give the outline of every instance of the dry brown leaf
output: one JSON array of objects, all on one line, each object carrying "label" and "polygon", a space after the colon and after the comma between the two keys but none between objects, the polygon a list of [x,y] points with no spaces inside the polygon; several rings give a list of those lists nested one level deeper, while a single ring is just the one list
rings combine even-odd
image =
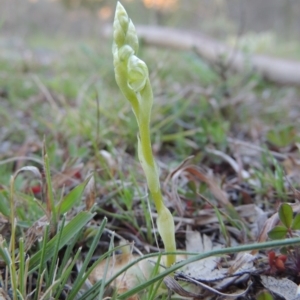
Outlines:
[{"label": "dry brown leaf", "polygon": [[[244,290],[240,291],[236,293],[230,294],[223,293],[212,287],[194,278],[187,275],[183,276],[184,280],[190,283],[193,283],[204,288],[205,289],[215,294],[222,296],[236,298],[240,297],[246,294],[253,283],[250,280],[248,283],[248,287]],[[181,279],[181,280],[183,279],[177,276],[177,279]]]},{"label": "dry brown leaf", "polygon": [[166,181],[169,181],[174,175],[176,173],[181,170],[185,167],[189,165],[191,160],[194,156],[190,156],[188,157],[177,166],[171,173],[167,176]]},{"label": "dry brown leaf", "polygon": [[[231,262],[227,260],[225,268],[222,264],[221,257],[211,257],[205,258],[184,267],[181,272],[180,272],[175,275],[175,279],[197,284],[213,292],[222,295],[219,291],[229,286],[234,282],[241,281],[245,282],[249,280],[249,273],[255,271],[255,268],[253,264],[254,256],[246,253],[238,255],[236,260],[231,263]],[[205,235],[200,235],[200,233],[196,231],[187,230],[186,235],[186,250],[189,252],[195,252],[204,253],[220,247],[219,245],[214,247],[210,238]],[[230,294],[226,297],[233,297],[235,296]],[[242,291],[240,295],[244,294],[247,291]],[[231,269],[226,266],[232,264]],[[209,283],[211,283],[209,287],[204,283]]]},{"label": "dry brown leaf", "polygon": [[212,177],[208,175],[202,170],[198,167],[194,165],[189,164],[191,158],[189,157],[182,163],[172,172],[169,175],[166,180],[166,182],[174,177],[185,176],[191,180],[197,181],[195,180],[197,179],[207,184],[210,190],[214,196],[219,202],[223,207],[226,206],[230,206],[231,204],[228,198],[226,193],[219,187],[217,183]]},{"label": "dry brown leaf", "polygon": [[234,209],[228,198],[227,194],[220,188],[218,184],[212,176],[208,175],[205,171],[198,167],[189,163],[192,157],[189,157],[184,161],[174,170],[169,174],[166,180],[165,184],[170,180],[172,180],[172,195],[171,199],[176,200],[174,204],[181,217],[184,213],[180,198],[177,192],[177,190],[179,183],[179,178],[186,181],[192,180],[196,182],[200,181],[206,183],[211,192],[222,207],[226,207],[227,210],[234,213]]},{"label": "dry brown leaf", "polygon": [[38,168],[34,166],[27,166],[23,167],[17,170],[14,174],[14,179],[22,172],[26,171],[30,171],[34,176],[41,180],[42,178],[42,176]]},{"label": "dry brown leaf", "polygon": [[291,157],[287,157],[282,163],[283,166],[285,171],[286,175],[290,177],[295,176],[300,176],[300,163],[292,157],[290,156]]},{"label": "dry brown leaf", "polygon": [[[171,178],[171,192],[169,196],[169,198],[172,203],[174,203],[174,207],[175,207],[179,215],[180,216],[184,216],[184,208],[182,202],[178,193],[178,189],[180,178],[181,172],[179,171],[177,172],[175,172]],[[167,190],[166,188],[165,190]]]},{"label": "dry brown leaf", "polygon": [[256,239],[257,239],[264,225],[268,218],[268,213],[256,205],[255,205],[253,210],[254,216],[252,219],[251,233],[255,240]]},{"label": "dry brown leaf", "polygon": [[[220,260],[220,257],[208,257],[195,262],[194,262],[185,266],[182,270],[183,274],[187,274],[192,277],[198,280],[213,281],[220,278],[224,278],[227,273],[227,269],[217,268],[218,264]],[[191,252],[206,253],[214,249],[221,248],[219,247],[214,247],[210,238],[206,234],[202,235],[197,231],[191,231],[189,227],[186,232],[186,251]]]},{"label": "dry brown leaf", "polygon": [[300,298],[300,291],[299,286],[290,280],[286,278],[278,279],[275,278],[270,276],[261,275],[260,277],[261,281],[265,288],[269,290],[271,292],[281,296],[282,297],[286,300],[299,300]]},{"label": "dry brown leaf", "polygon": [[49,219],[48,217],[44,215],[38,220],[30,227],[27,230],[25,236],[25,251],[27,252],[37,240],[43,237],[46,226],[49,225]]},{"label": "dry brown leaf", "polygon": [[[198,211],[194,218],[194,224],[199,225],[205,225],[213,223],[217,223],[219,222],[214,209],[208,209],[210,208],[207,209]],[[235,209],[238,215],[243,218],[255,219],[257,215],[257,211],[256,210],[257,206],[253,204],[248,204],[246,205],[236,206]],[[220,209],[220,212],[227,212],[223,209]]]},{"label": "dry brown leaf", "polygon": [[[117,294],[123,293],[135,287],[139,283],[144,281],[149,278],[154,264],[146,260],[143,260],[138,263],[130,268],[123,274],[116,278],[112,285],[116,288]],[[116,255],[108,259],[101,262],[92,272],[89,277],[92,284],[94,284],[101,279],[104,278],[106,268],[108,263],[108,269],[105,279],[107,280],[113,276],[128,264],[140,257],[129,253],[124,254]],[[135,296],[129,299],[139,299]]]},{"label": "dry brown leaf", "polygon": [[174,207],[177,209],[179,216],[183,216],[184,214],[184,208],[181,201],[180,197],[178,193],[178,188],[183,168],[190,163],[190,160],[194,157],[192,156],[191,156],[187,158],[181,163],[171,172],[169,174],[166,179],[164,184],[165,188],[165,191],[167,191],[166,187],[168,182],[171,180],[171,188],[170,201],[174,203]]},{"label": "dry brown leaf", "polygon": [[201,169],[196,166],[187,166],[184,171],[188,172],[189,174],[193,175],[201,181],[206,183],[214,196],[219,202],[222,206],[227,206],[231,205],[231,204],[228,199],[227,194],[219,187],[217,183],[212,177],[205,174],[204,173]]},{"label": "dry brown leaf", "polygon": [[2,234],[5,237],[9,237],[9,236],[11,233],[11,226],[9,222],[9,218],[0,213],[0,242],[1,244]]},{"label": "dry brown leaf", "polygon": [[185,297],[189,297],[195,299],[203,299],[203,295],[200,292],[196,293],[194,291],[190,291],[186,289],[185,289],[173,278],[169,276],[168,276],[164,278],[164,282],[165,284],[168,288],[170,290],[181,296]]},{"label": "dry brown leaf", "polygon": [[253,262],[255,259],[257,257],[249,253],[245,253],[239,252],[241,253],[238,253],[235,259],[232,264],[228,270],[228,274],[233,274],[239,270],[240,271],[244,270],[245,271],[252,270],[253,272]]},{"label": "dry brown leaf", "polygon": [[[199,281],[197,285],[189,286],[184,288],[174,279],[168,276],[164,280],[164,282],[169,289],[178,294],[185,297],[193,297],[194,300],[199,299],[199,300],[208,299],[206,300],[211,299],[211,295],[209,295],[207,293],[202,293],[200,291],[204,289],[202,289],[196,292],[195,291],[196,287],[200,288],[199,285]],[[225,295],[225,299],[227,299],[236,298],[246,294],[248,291],[251,285],[251,283],[249,284],[247,289],[245,290],[237,291],[233,294],[227,294],[221,293],[215,289],[210,287],[207,285],[202,283],[200,287],[206,288],[211,292],[223,296],[222,298],[223,300]],[[207,294],[207,297],[203,295]]]},{"label": "dry brown leaf", "polygon": [[250,178],[250,173],[243,169],[242,170],[239,164],[231,157],[225,153],[216,149],[206,148],[205,150],[209,153],[211,153],[215,155],[224,159],[232,168],[237,174],[241,176],[241,178],[246,179]]},{"label": "dry brown leaf", "polygon": [[[157,258],[154,258],[150,260],[147,259],[140,261],[131,267],[124,273],[117,277],[112,284],[116,289],[118,295],[132,289],[140,283],[149,280],[154,267],[157,262]],[[130,263],[135,261],[136,259],[140,258],[140,256],[132,254],[127,244],[124,248],[124,253],[117,255],[115,255],[99,263],[92,272],[89,277],[90,282],[94,284],[98,281],[104,278],[107,280],[113,276],[123,268]],[[134,300],[139,299],[137,295],[135,295],[127,299]],[[177,260],[182,260],[186,257],[177,255]]]},{"label": "dry brown leaf", "polygon": [[117,161],[113,158],[112,154],[105,150],[100,150],[100,154],[106,163],[108,168],[112,175],[114,175],[118,169],[118,165]]}]

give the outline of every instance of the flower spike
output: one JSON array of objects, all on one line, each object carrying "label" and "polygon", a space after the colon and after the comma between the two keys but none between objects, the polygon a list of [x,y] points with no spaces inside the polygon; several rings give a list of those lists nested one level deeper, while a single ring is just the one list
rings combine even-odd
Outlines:
[{"label": "flower spike", "polygon": [[[135,28],[126,11],[122,5],[118,1],[116,9],[113,28],[114,28],[113,36],[114,38],[112,52],[113,51],[115,75],[116,81],[121,91],[131,104],[134,113],[139,127],[138,144],[138,154],[140,162],[145,174],[148,186],[158,214],[157,223],[158,230],[167,252],[172,252],[176,251],[175,234],[175,229],[173,217],[171,213],[164,203],[161,191],[158,172],[152,151],[150,135],[150,123],[151,111],[153,103],[153,95],[147,65],[142,60],[137,57],[138,45],[138,39]],[[175,262],[175,255],[168,255],[166,265],[169,266]]]}]

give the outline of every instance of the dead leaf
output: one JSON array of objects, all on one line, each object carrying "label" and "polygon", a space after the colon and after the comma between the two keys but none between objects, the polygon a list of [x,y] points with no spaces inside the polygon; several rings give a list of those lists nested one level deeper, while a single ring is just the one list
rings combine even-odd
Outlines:
[{"label": "dead leaf", "polygon": [[[112,285],[116,288],[117,294],[121,294],[127,291],[132,289],[139,284],[146,281],[150,279],[153,269],[156,263],[158,258],[154,258],[150,260],[146,259],[139,262],[132,266],[125,272],[115,279]],[[113,276],[127,265],[133,262],[141,256],[136,255],[131,253],[131,248],[128,244],[123,247],[123,254],[115,255],[99,263],[99,265],[94,268],[89,277],[90,282],[93,284],[102,279],[107,280]],[[184,259],[187,257],[178,255],[176,256],[177,262]],[[136,294],[127,300],[138,300],[139,298]]]},{"label": "dead leaf", "polygon": [[199,179],[201,181],[206,183],[214,196],[219,202],[222,206],[231,206],[231,205],[230,201],[229,201],[226,193],[222,190],[214,179],[203,172],[199,167],[195,166],[191,165],[193,166],[188,166],[183,170],[185,171]]},{"label": "dead leaf", "polygon": [[114,175],[115,174],[117,169],[118,169],[118,165],[117,161],[113,158],[112,154],[105,150],[100,150],[100,154],[106,163],[108,168],[112,175]]},{"label": "dead leaf", "polygon": [[245,271],[253,270],[253,262],[255,259],[257,257],[249,253],[241,252],[237,254],[236,258],[233,262],[228,271],[229,274],[233,274],[239,270],[239,272],[244,270]]},{"label": "dead leaf", "polygon": [[[249,281],[249,273],[254,272],[255,268],[252,263],[255,257],[245,252],[243,255],[237,256],[237,259],[232,263],[226,259],[225,268],[221,257],[210,257],[202,259],[186,266],[179,272],[175,274],[175,280],[182,280],[187,282],[196,284],[210,291],[224,296],[225,294],[220,293],[219,290],[223,290],[225,287],[230,286],[233,282],[242,281]],[[186,235],[186,250],[189,252],[207,253],[222,246],[213,246],[211,239],[205,235],[200,235],[200,233],[196,231],[187,230]],[[234,297],[238,294],[230,294],[226,297]],[[237,295],[243,295],[247,290],[243,291]],[[231,264],[231,269],[227,266]],[[209,286],[205,283],[210,283],[210,286]]]},{"label": "dead leaf", "polygon": [[206,148],[205,150],[209,153],[213,154],[219,157],[220,157],[228,163],[237,174],[241,176],[241,178],[245,179],[249,179],[250,177],[250,173],[245,170],[240,168],[239,164],[231,157],[225,153],[211,148]]},{"label": "dead leaf", "polygon": [[236,293],[230,294],[223,293],[212,287],[204,283],[189,276],[186,276],[185,274],[184,279],[182,278],[177,277],[177,279],[181,279],[190,283],[193,283],[204,288],[205,289],[210,291],[211,292],[222,296],[236,298],[245,295],[248,291],[252,284],[252,283],[250,280],[248,283],[248,287],[244,290],[240,292]]},{"label": "dead leaf", "polygon": [[22,172],[26,171],[30,171],[34,176],[41,180],[42,178],[42,176],[38,168],[34,166],[27,166],[23,167],[17,170],[14,174],[14,179]]},{"label": "dead leaf", "polygon": [[[189,157],[184,161],[173,171],[169,174],[166,180],[165,186],[169,180],[174,178],[173,187],[174,188],[178,186],[177,180],[180,176],[184,176],[190,180],[195,180],[193,181],[199,180],[207,184],[210,190],[214,196],[219,202],[223,207],[230,207],[231,205],[226,193],[220,188],[215,180],[204,171],[200,168],[196,166],[189,163],[192,157]],[[177,192],[173,191],[173,194],[177,195]],[[176,198],[178,203],[178,197],[180,201],[180,199],[178,195]],[[181,209],[179,207],[179,212]]]},{"label": "dead leaf", "polygon": [[169,289],[174,292],[181,296],[186,297],[192,297],[196,299],[203,299],[203,295],[201,293],[197,293],[189,291],[185,289],[173,278],[169,276],[168,276],[164,278],[164,282],[165,284],[168,288]]},{"label": "dead leaf", "polygon": [[27,252],[37,240],[43,237],[46,226],[49,225],[49,217],[48,217],[45,215],[38,220],[30,227],[27,230],[25,236],[25,251]]},{"label": "dead leaf", "polygon": [[164,190],[167,191],[167,184],[170,180],[171,182],[171,192],[169,196],[171,202],[173,202],[175,207],[178,212],[179,216],[183,216],[184,214],[184,208],[182,202],[178,193],[178,186],[179,186],[182,173],[182,169],[189,164],[193,156],[189,156],[191,157],[188,157],[175,168],[174,170],[169,173],[164,183]]},{"label": "dead leaf", "polygon": [[9,237],[11,233],[11,226],[9,220],[9,218],[5,216],[1,213],[0,214],[0,242],[1,244],[2,236]]},{"label": "dead leaf", "polygon": [[[219,257],[207,257],[209,258],[202,259],[198,261],[188,265],[182,270],[184,275],[186,274],[198,280],[202,280],[207,282],[216,280],[220,278],[224,278],[227,273],[227,269],[220,269],[217,267],[219,262],[221,258]],[[186,232],[186,251],[193,252],[206,253],[214,249],[220,248],[221,246],[213,247],[211,239],[206,235],[202,235],[196,231],[192,231],[188,228]]]},{"label": "dead leaf", "polygon": [[261,275],[260,277],[261,281],[265,288],[269,290],[269,291],[278,295],[282,297],[286,300],[294,300],[299,299],[300,294],[299,287],[299,286],[292,281],[286,278],[278,279],[275,278],[270,276]]},{"label": "dead leaf", "polygon": [[[107,280],[113,276],[123,268],[130,263],[140,257],[131,253],[130,247],[131,246],[127,245],[122,248],[124,249],[123,254],[115,255],[99,263],[99,264],[92,272],[89,277],[90,282],[94,284],[98,281],[104,278]],[[116,288],[117,294],[123,293],[135,287],[139,283],[147,280],[147,278],[150,278],[151,271],[153,268],[154,264],[147,260],[142,260],[130,268],[124,273],[119,276],[115,280],[112,284]],[[136,295],[127,299],[134,300],[140,299]]]}]

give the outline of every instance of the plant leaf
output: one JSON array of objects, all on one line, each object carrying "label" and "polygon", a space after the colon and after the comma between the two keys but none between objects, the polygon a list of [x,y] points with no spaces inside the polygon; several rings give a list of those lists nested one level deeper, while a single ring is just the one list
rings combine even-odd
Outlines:
[{"label": "plant leaf", "polygon": [[265,291],[264,291],[258,295],[257,300],[272,300],[274,299],[270,293],[271,292]]},{"label": "plant leaf", "polygon": [[0,213],[2,213],[5,217],[9,217],[10,213],[10,211],[8,203],[9,203],[8,200],[8,195],[6,191],[4,190],[3,189],[0,193]]},{"label": "plant leaf", "polygon": [[293,220],[293,212],[292,208],[289,204],[285,203],[283,203],[280,207],[278,212],[280,221],[281,221],[286,228],[290,228]]},{"label": "plant leaf", "polygon": [[288,230],[289,229],[284,226],[277,226],[275,227],[270,231],[268,233],[269,238],[274,239],[272,240],[281,239],[285,238],[286,235],[288,231]]},{"label": "plant leaf", "polygon": [[292,228],[294,230],[299,230],[300,228],[300,214],[297,214],[294,219],[292,225],[291,229]]},{"label": "plant leaf", "polygon": [[80,184],[70,191],[56,207],[56,211],[60,213],[61,214],[63,214],[70,210],[78,200],[81,196],[85,188],[91,177],[90,175],[89,177]]},{"label": "plant leaf", "polygon": [[68,295],[68,299],[73,300],[78,294],[80,288],[84,283],[93,269],[94,265],[87,270],[88,265],[91,260],[93,254],[98,245],[98,243],[107,223],[107,219],[105,218],[104,218],[99,227],[90,247],[90,248],[87,254],[76,279],[74,283],[73,284],[72,292]]},{"label": "plant leaf", "polygon": [[[81,212],[73,218],[63,229],[60,242],[59,245],[59,249],[60,249],[70,241],[78,232],[80,230],[93,218],[94,214],[92,214],[88,212]],[[56,243],[58,237],[57,235],[49,241],[46,246],[45,253],[45,261],[49,260],[53,256],[55,251]],[[36,253],[31,257],[29,265],[29,272],[31,273],[32,272],[39,266],[40,262],[42,249]]]}]

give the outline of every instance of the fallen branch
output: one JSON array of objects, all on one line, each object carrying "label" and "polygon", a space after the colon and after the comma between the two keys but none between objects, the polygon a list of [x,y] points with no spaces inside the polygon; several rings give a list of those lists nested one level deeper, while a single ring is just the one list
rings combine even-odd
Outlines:
[{"label": "fallen branch", "polygon": [[[170,28],[162,27],[142,26],[138,26],[136,31],[145,44],[170,48],[178,50],[193,50],[210,63],[215,64],[220,63],[221,59],[225,57],[228,61],[228,68],[238,72],[243,72],[251,70],[258,73],[265,79],[280,85],[300,86],[300,62],[298,61],[287,60],[271,57],[264,55],[250,55],[234,49],[224,44],[202,34],[193,32]],[[105,37],[109,35],[112,29],[110,28],[105,28],[104,33]]]}]

